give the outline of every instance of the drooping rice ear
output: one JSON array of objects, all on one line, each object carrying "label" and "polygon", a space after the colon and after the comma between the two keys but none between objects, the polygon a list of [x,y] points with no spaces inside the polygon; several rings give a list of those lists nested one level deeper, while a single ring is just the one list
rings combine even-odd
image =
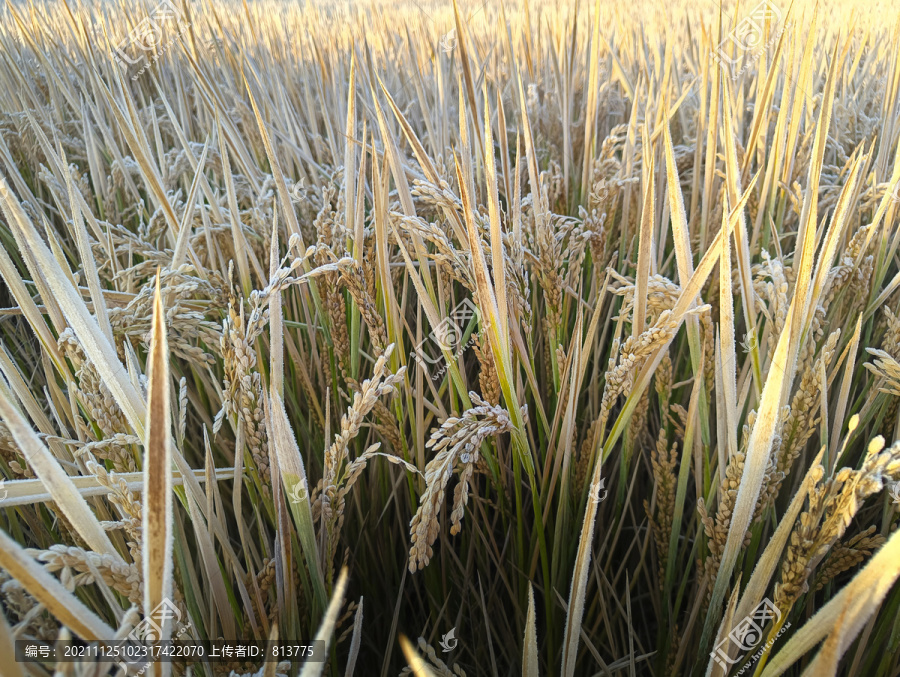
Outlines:
[{"label": "drooping rice ear", "polygon": [[736,612],[737,619],[744,618],[762,599],[774,573],[782,558],[782,554],[804,505],[809,491],[815,484],[817,477],[814,471],[821,461],[824,451],[824,446],[810,465],[802,484],[794,495],[788,508],[780,520],[777,528],[757,562],[745,588]]},{"label": "drooping rice ear", "polygon": [[852,644],[859,633],[872,615],[879,612],[882,602],[900,574],[900,531],[895,531],[888,540],[859,573],[797,631],[769,662],[761,677],[777,677],[816,646],[822,639],[827,639],[825,655],[816,657],[804,674],[813,675],[827,674],[814,669],[840,658]]}]

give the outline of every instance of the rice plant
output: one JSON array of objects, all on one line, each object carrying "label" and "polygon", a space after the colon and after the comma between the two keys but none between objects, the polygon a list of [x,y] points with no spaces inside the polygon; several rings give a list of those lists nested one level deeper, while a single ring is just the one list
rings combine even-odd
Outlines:
[{"label": "rice plant", "polygon": [[[0,675],[206,676],[430,675],[892,676],[900,671],[900,257],[900,14],[888,2],[627,3],[502,0],[289,3],[284,1],[8,2],[0,29]],[[128,661],[59,655],[66,646],[110,646],[145,635],[150,623],[155,641],[315,644],[317,654]],[[21,653],[30,645],[54,648],[50,658]]]}]

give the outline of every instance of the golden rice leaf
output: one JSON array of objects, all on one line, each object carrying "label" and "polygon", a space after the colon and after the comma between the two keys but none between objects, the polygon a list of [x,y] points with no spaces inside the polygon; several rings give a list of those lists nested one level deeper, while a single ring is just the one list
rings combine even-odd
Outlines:
[{"label": "golden rice leaf", "polygon": [[748,441],[743,474],[732,514],[731,524],[728,534],[711,600],[704,631],[706,635],[719,612],[720,606],[755,507],[768,461],[773,437],[780,419],[783,384],[787,376],[793,378],[794,364],[799,337],[791,338],[792,319],[797,312],[796,296],[789,310],[785,327],[778,342],[764,386],[755,422]]}]

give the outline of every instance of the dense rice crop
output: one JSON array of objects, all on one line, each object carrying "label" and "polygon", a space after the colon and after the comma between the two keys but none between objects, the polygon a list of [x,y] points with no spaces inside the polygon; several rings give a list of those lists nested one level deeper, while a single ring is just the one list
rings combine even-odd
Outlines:
[{"label": "dense rice crop", "polygon": [[[6,675],[284,675],[763,675],[897,675],[900,667],[900,257],[900,22],[890,3],[813,2],[742,4],[635,2],[306,3],[181,1],[161,4],[6,4],[0,28],[0,672]],[[14,660],[15,640],[90,641],[132,637],[152,620],[163,640],[321,640],[324,660],[151,661],[147,664]]]}]

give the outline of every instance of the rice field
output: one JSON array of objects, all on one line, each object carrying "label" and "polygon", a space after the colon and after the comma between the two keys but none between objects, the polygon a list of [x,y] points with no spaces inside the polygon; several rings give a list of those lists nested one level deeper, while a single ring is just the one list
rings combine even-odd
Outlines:
[{"label": "rice field", "polygon": [[[900,14],[893,2],[848,0],[732,2],[477,0],[33,2],[6,2],[0,15],[0,676],[92,677],[587,676],[895,676],[900,674]],[[124,659],[124,647],[180,649]],[[264,647],[265,657],[242,650],[211,656],[212,647]]]}]

